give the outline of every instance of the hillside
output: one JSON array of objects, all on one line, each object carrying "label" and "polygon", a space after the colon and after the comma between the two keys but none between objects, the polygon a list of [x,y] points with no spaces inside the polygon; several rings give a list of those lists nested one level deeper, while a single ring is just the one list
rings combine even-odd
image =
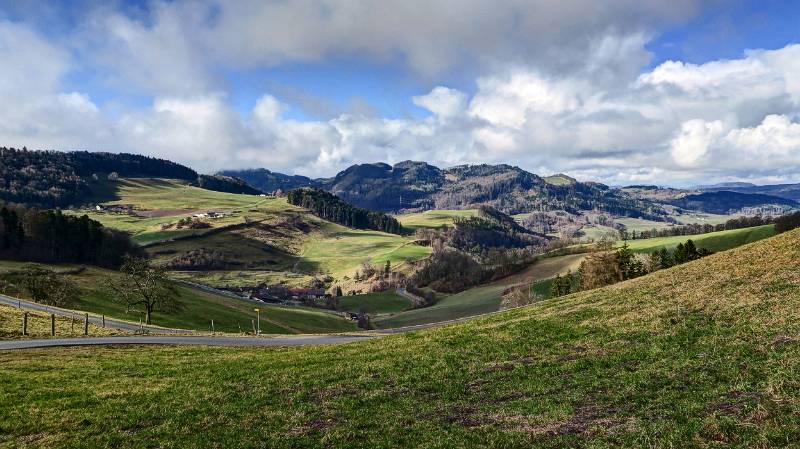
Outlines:
[{"label": "hillside", "polygon": [[[205,331],[209,331],[212,318],[215,323],[215,330],[223,332],[246,332],[251,325],[251,319],[255,318],[253,311],[254,303],[209,292],[185,285],[176,285],[177,298],[184,306],[184,310],[170,313],[156,312],[153,316],[153,324],[158,326]],[[73,309],[133,322],[138,322],[143,315],[135,310],[127,310],[124,304],[113,301],[113,293],[108,284],[119,276],[118,272],[92,267],[81,267],[69,265],[57,265],[50,268],[63,273],[79,287],[81,297]],[[356,325],[338,316],[318,310],[300,307],[289,307],[261,304],[262,312],[262,323],[261,328],[263,333],[286,334],[317,332],[336,332],[354,330]],[[25,263],[0,261],[0,279],[4,278],[7,274],[22,267]],[[14,296],[25,299],[25,295],[12,292]]]},{"label": "hillside", "polygon": [[715,191],[724,190],[742,193],[770,195],[796,201],[800,201],[800,183],[790,184],[762,185],[756,185],[748,183],[725,183],[727,184],[700,187],[700,190],[707,191]]},{"label": "hillside", "polygon": [[691,239],[698,248],[704,248],[714,252],[723,251],[770,237],[776,234],[774,225],[763,225],[754,227],[713,232],[695,235],[674,236],[632,240],[625,242],[617,241],[616,246],[621,246],[626,242],[633,252],[653,252],[665,248],[671,251],[679,244]]},{"label": "hillside", "polygon": [[91,201],[108,200],[108,182],[120,178],[166,178],[184,181],[206,189],[225,192],[255,194],[261,193],[240,180],[229,177],[201,175],[190,168],[168,160],[133,154],[77,151],[68,152],[50,151],[37,151],[0,147],[0,200],[15,203],[47,208],[60,208],[76,206]]},{"label": "hillside", "polygon": [[[408,264],[426,257],[430,252],[429,248],[413,244],[413,238],[371,230],[352,229],[318,218],[308,210],[288,203],[286,198],[264,197],[210,191],[192,186],[183,181],[162,179],[121,179],[109,186],[114,200],[101,203],[101,210],[85,209],[70,211],[77,214],[86,214],[106,226],[132,232],[134,241],[146,246],[146,250],[157,262],[170,264],[175,277],[218,287],[254,286],[264,282],[270,284],[286,283],[291,286],[306,286],[317,277],[350,275],[365,261],[380,265],[389,260],[396,271],[409,270]],[[206,255],[204,264],[194,265],[188,256]]]},{"label": "hillside", "polygon": [[235,177],[264,192],[274,192],[279,190],[286,191],[302,187],[314,187],[318,186],[318,182],[304,176],[290,175],[275,172],[262,168],[257,169],[235,170],[224,170],[219,172],[220,175]]},{"label": "hillside", "polygon": [[676,199],[669,201],[669,203],[678,207],[691,210],[696,210],[716,214],[726,214],[748,208],[753,208],[763,206],[785,206],[786,210],[796,209],[800,206],[796,201],[769,195],[731,192],[727,191],[717,191],[686,195]]},{"label": "hillside", "polygon": [[335,347],[277,349],[125,348],[5,352],[0,357],[4,394],[0,398],[1,442],[13,446],[43,447],[90,446],[144,447],[156,436],[164,445],[262,447],[352,447],[355,434],[374,448],[489,445],[507,447],[632,447],[644,445],[667,447],[779,447],[800,439],[800,231],[795,231],[607,288],[572,295],[448,327]]},{"label": "hillside", "polygon": [[[483,205],[489,205],[509,214],[515,214],[544,210],[565,210],[571,213],[600,210],[617,215],[663,220],[666,213],[658,206],[649,201],[632,198],[626,194],[598,183],[581,183],[562,174],[543,178],[511,165],[465,165],[442,169],[424,162],[404,161],[393,166],[383,163],[353,165],[331,178],[310,180],[316,186],[329,191],[342,199],[359,207],[383,212],[420,211],[435,209],[468,209]],[[227,171],[223,173],[251,180],[254,187],[265,185],[260,181],[263,174],[250,171]],[[286,175],[282,175],[269,172],[268,179],[291,179]]]}]

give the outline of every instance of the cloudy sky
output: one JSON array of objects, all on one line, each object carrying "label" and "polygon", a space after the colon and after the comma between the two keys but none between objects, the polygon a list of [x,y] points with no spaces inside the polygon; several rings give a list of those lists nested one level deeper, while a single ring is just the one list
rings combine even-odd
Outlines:
[{"label": "cloudy sky", "polygon": [[41,149],[133,152],[173,159],[208,173],[221,169],[257,167],[312,176],[328,176],[353,163],[421,159],[442,167],[466,163],[510,163],[541,174],[560,172],[613,184],[646,183],[681,185],[731,180],[766,182],[800,181],[800,2],[761,0],[461,0],[87,1],[0,0],[0,145]]}]

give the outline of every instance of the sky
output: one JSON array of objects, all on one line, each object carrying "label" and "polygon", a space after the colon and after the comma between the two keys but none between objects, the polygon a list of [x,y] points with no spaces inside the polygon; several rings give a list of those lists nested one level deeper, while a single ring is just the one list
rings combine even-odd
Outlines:
[{"label": "sky", "polygon": [[209,174],[222,169],[259,168],[314,177],[330,176],[355,163],[421,160],[441,167],[480,163],[508,163],[543,175],[562,172],[578,178],[616,185],[647,184],[683,186],[728,181],[767,183],[800,182],[800,2],[789,0],[403,0],[328,0],[60,1],[0,0],[0,138],[0,145],[33,149],[129,152],[171,159]]}]

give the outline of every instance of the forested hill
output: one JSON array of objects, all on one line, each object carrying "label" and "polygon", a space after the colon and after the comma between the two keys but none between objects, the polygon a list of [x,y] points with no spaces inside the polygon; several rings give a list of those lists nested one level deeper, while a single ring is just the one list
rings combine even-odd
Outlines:
[{"label": "forested hill", "polygon": [[[405,161],[393,166],[383,163],[353,165],[331,178],[312,180],[308,178],[294,177],[266,171],[226,171],[225,174],[241,177],[256,187],[270,190],[265,186],[290,185],[295,182],[301,182],[327,190],[347,202],[363,208],[386,212],[438,209],[476,208],[481,205],[488,205],[508,214],[513,214],[540,211],[563,210],[573,213],[600,210],[617,215],[662,220],[666,214],[662,206],[646,199],[634,198],[625,193],[598,183],[582,183],[563,176],[554,183],[553,177],[544,178],[511,165],[465,165],[444,169],[423,162]],[[259,183],[263,178],[269,181]]]},{"label": "forested hill", "polygon": [[308,209],[321,218],[346,226],[359,229],[369,229],[398,234],[402,233],[402,227],[396,219],[384,213],[371,211],[353,206],[330,193],[316,188],[301,188],[288,192],[287,199],[290,204],[303,207]]},{"label": "forested hill", "polygon": [[38,151],[0,147],[0,199],[9,202],[47,208],[66,207],[84,202],[93,194],[92,185],[110,178],[123,177],[145,177],[179,179],[208,189],[236,193],[256,194],[260,192],[239,180],[224,177],[200,175],[190,168],[168,160],[126,153],[121,154],[78,151],[74,152]]},{"label": "forested hill", "polygon": [[274,172],[262,168],[257,169],[237,170],[224,170],[217,173],[220,175],[234,177],[241,179],[251,186],[264,192],[287,191],[302,187],[315,187],[320,184],[316,181],[304,176],[290,175]]}]

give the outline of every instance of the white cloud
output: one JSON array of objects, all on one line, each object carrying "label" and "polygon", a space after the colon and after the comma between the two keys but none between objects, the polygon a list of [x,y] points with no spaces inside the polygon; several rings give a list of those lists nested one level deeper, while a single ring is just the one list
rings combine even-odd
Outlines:
[{"label": "white cloud", "polygon": [[[354,162],[424,160],[443,166],[465,163],[511,163],[538,171],[561,172],[608,182],[688,183],[735,177],[754,179],[796,179],[800,161],[800,44],[774,50],[753,50],[738,59],[692,64],[671,60],[642,73],[650,57],[644,45],[662,20],[680,20],[695,11],[698,1],[680,0],[670,2],[619,0],[613,2],[575,1],[494,2],[471,0],[452,5],[436,2],[327,2],[319,0],[219,3],[210,1],[155,3],[146,18],[98,8],[70,46],[54,43],[24,24],[0,22],[0,58],[11,63],[0,76],[0,101],[11,106],[0,112],[0,144],[53,149],[83,149],[139,152],[174,159],[203,171],[258,166],[325,177]],[[356,54],[379,62],[400,59],[413,71],[427,77],[456,68],[467,60],[475,69],[475,91],[470,94],[442,85],[409,100],[432,113],[432,117],[388,119],[355,112],[329,114],[334,117],[314,122],[289,119],[289,108],[269,92],[261,92],[251,111],[235,111],[218,67],[241,68],[300,61],[319,61]],[[75,66],[75,58],[96,69],[106,88],[140,90],[153,98],[149,106],[120,110],[60,84]]]},{"label": "white cloud", "polygon": [[412,100],[415,105],[422,107],[442,118],[448,118],[456,116],[463,113],[466,109],[467,97],[464,93],[454,89],[450,89],[442,86],[438,86],[429,93],[425,95],[412,97]]}]

